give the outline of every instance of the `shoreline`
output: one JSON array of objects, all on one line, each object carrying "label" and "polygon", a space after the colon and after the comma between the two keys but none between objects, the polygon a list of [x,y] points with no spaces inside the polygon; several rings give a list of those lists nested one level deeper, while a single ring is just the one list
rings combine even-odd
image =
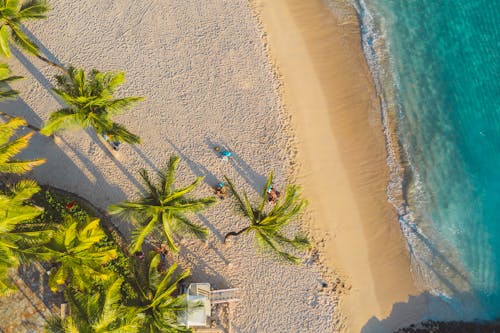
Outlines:
[{"label": "shoreline", "polygon": [[282,98],[284,106],[292,116],[292,121],[299,143],[299,182],[303,185],[305,195],[310,198],[314,219],[312,226],[316,238],[326,238],[324,256],[329,267],[346,277],[352,288],[341,300],[341,316],[346,318],[346,331],[359,332],[372,317],[382,319],[389,315],[394,303],[407,301],[410,294],[417,294],[410,272],[409,256],[394,207],[388,203],[386,189],[389,182],[389,168],[386,162],[387,150],[382,126],[380,105],[361,45],[360,27],[354,9],[347,6],[334,14],[319,0],[304,3],[296,0],[281,0],[271,1],[253,0],[252,4],[265,32],[265,42],[282,84]]}]

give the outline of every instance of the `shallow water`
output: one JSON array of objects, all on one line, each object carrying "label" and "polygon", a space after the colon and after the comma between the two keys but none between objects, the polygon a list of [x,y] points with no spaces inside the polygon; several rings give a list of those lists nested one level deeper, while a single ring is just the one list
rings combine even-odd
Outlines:
[{"label": "shallow water", "polygon": [[488,0],[356,0],[354,2],[361,20],[364,48],[383,100],[385,122],[395,121],[401,156],[387,162],[405,167],[405,173],[393,172],[393,181],[403,188],[402,200],[392,200],[394,186],[389,186],[389,196],[400,213],[400,222],[411,252],[412,268],[418,281],[454,305],[457,317],[465,319],[500,317],[500,188],[500,32],[500,2]]}]

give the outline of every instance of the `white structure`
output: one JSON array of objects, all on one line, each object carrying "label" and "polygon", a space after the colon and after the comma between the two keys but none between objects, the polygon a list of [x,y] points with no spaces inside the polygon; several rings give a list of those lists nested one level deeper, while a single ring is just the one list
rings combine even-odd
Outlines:
[{"label": "white structure", "polygon": [[179,318],[179,322],[188,328],[193,327],[206,327],[211,313],[211,306],[209,297],[210,293],[210,283],[194,283],[189,285],[186,291],[186,299],[188,303],[187,312],[184,312]]},{"label": "white structure", "polygon": [[179,323],[189,328],[192,327],[208,327],[210,318],[212,305],[238,301],[237,295],[238,289],[228,289],[211,291],[211,287],[209,283],[191,283],[186,291],[186,299],[188,303],[187,311],[180,315],[178,319]]}]

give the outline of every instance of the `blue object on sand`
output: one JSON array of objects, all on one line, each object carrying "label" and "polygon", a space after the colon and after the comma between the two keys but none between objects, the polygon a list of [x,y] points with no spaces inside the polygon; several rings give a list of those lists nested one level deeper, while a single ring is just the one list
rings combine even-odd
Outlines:
[{"label": "blue object on sand", "polygon": [[230,152],[226,150],[225,150],[221,152],[221,156],[228,157],[230,157],[232,155],[231,152]]}]

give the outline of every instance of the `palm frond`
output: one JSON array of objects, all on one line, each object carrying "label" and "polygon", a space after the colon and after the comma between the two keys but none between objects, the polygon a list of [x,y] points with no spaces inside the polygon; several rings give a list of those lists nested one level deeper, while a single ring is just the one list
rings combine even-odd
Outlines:
[{"label": "palm frond", "polygon": [[153,232],[155,226],[157,221],[157,217],[153,217],[145,226],[136,228],[132,233],[132,251],[135,252],[140,251],[144,242],[145,238],[151,233]]},{"label": "palm frond", "polygon": [[0,29],[0,53],[7,58],[10,58],[11,54],[9,43],[10,32],[8,27],[5,23]]},{"label": "palm frond", "polygon": [[41,19],[46,18],[46,14],[50,9],[50,8],[45,0],[32,0],[28,1],[25,1],[22,5],[19,12],[18,17],[21,19]]},{"label": "palm frond", "polygon": [[179,162],[179,157],[175,155],[172,155],[168,161],[166,169],[162,172],[161,173],[163,177],[162,179],[162,183],[163,193],[167,195],[171,193],[174,180],[175,180],[175,173],[177,166]]},{"label": "palm frond", "polygon": [[310,247],[311,245],[310,241],[309,241],[305,235],[298,234],[293,237],[295,238],[291,239],[286,237],[280,233],[277,232],[273,234],[273,236],[276,240],[286,245],[289,245],[297,249],[306,249]]},{"label": "palm frond", "polygon": [[131,97],[126,97],[118,99],[103,101],[99,104],[95,105],[98,106],[105,107],[107,111],[108,111],[110,115],[117,115],[121,114],[129,107],[133,104],[143,100],[146,98],[142,97],[133,96]]},{"label": "palm frond", "polygon": [[175,201],[168,207],[168,211],[175,212],[198,212],[212,205],[218,201],[215,197],[206,197],[208,198],[191,199],[179,201]]},{"label": "palm frond", "polygon": [[68,333],[66,329],[64,327],[63,320],[58,316],[50,316],[47,320],[45,326],[45,332],[56,333]]},{"label": "palm frond", "polygon": [[167,245],[169,249],[173,251],[174,253],[179,251],[177,250],[179,250],[174,241],[173,237],[173,231],[171,227],[171,217],[164,213],[163,213],[161,218],[163,219],[161,221],[162,225],[163,235],[165,239]]},{"label": "palm frond", "polygon": [[207,228],[199,226],[193,223],[188,219],[184,216],[180,214],[175,214],[175,220],[174,218],[176,229],[174,230],[180,230],[182,233],[187,234],[191,234],[195,235],[198,239],[204,240],[206,239],[209,233]]},{"label": "palm frond", "polygon": [[118,312],[119,308],[118,307],[121,297],[120,289],[122,285],[123,281],[121,278],[117,278],[114,280],[112,280],[105,284],[101,297],[101,302],[100,317],[97,325],[94,326],[94,329],[99,332],[99,331],[103,331],[109,327],[113,322],[119,321]]},{"label": "palm frond", "polygon": [[25,148],[28,146],[29,141],[33,134],[34,133],[28,133],[28,134],[22,137],[20,137],[8,143],[4,144],[0,146],[0,162],[5,162],[19,153]]},{"label": "palm frond", "polygon": [[157,201],[159,202],[161,199],[160,189],[157,188],[150,178],[148,172],[144,169],[140,169],[139,173],[142,179],[148,190],[148,194]]},{"label": "palm frond", "polygon": [[49,118],[45,126],[41,129],[40,133],[44,135],[48,136],[68,128],[76,128],[86,124],[82,122],[82,118],[71,109],[69,108],[64,108],[59,110],[52,113]]},{"label": "palm frond", "polygon": [[17,290],[11,279],[8,274],[8,270],[6,269],[0,269],[0,296],[7,296],[12,294],[16,292]]},{"label": "palm frond", "polygon": [[189,185],[185,187],[171,192],[169,195],[162,199],[162,203],[173,201],[177,199],[178,198],[182,197],[196,188],[200,183],[203,179],[203,177],[199,176]]},{"label": "palm frond", "polygon": [[8,14],[6,15],[15,15],[16,11],[20,8],[19,7],[20,0],[5,0],[5,4],[4,9]]},{"label": "palm frond", "polygon": [[147,203],[139,201],[140,202],[133,202],[125,201],[118,204],[108,206],[107,210],[109,214],[118,216],[123,217],[135,223],[139,220],[143,220],[145,217],[153,215],[153,212],[151,212],[151,207],[147,205]]},{"label": "palm frond", "polygon": [[8,122],[4,123],[0,123],[0,145],[2,145],[6,144],[18,129],[23,126],[26,126],[27,123],[24,119],[15,117],[17,118],[11,118]]},{"label": "palm frond", "polygon": [[280,246],[270,237],[264,233],[259,231],[255,232],[257,242],[261,248],[267,248],[271,249],[274,253],[278,254],[279,258],[283,259],[288,262],[296,264],[300,263],[300,259],[282,250]]},{"label": "palm frond", "polygon": [[111,136],[112,136],[115,141],[123,142],[131,144],[137,144],[141,143],[141,141],[140,137],[135,134],[134,134],[129,131],[122,125],[116,123],[112,123],[111,127],[107,129],[107,133]]},{"label": "palm frond", "polygon": [[268,191],[272,183],[273,177],[273,172],[271,171],[268,177],[261,196],[261,201],[259,205],[257,210],[259,215],[259,219],[262,215],[262,211],[263,213],[264,208],[269,196]]},{"label": "palm frond", "polygon": [[242,213],[246,216],[253,220],[254,214],[253,216],[253,211],[252,207],[248,207],[247,204],[248,200],[243,200],[241,196],[240,196],[231,180],[226,176],[224,176],[225,179],[232,193],[236,199]]},{"label": "palm frond", "polygon": [[39,53],[39,47],[32,41],[30,39],[22,30],[17,24],[8,24],[11,29],[11,37],[12,39],[15,43],[17,45],[22,49],[29,53],[34,55],[38,55]]}]

